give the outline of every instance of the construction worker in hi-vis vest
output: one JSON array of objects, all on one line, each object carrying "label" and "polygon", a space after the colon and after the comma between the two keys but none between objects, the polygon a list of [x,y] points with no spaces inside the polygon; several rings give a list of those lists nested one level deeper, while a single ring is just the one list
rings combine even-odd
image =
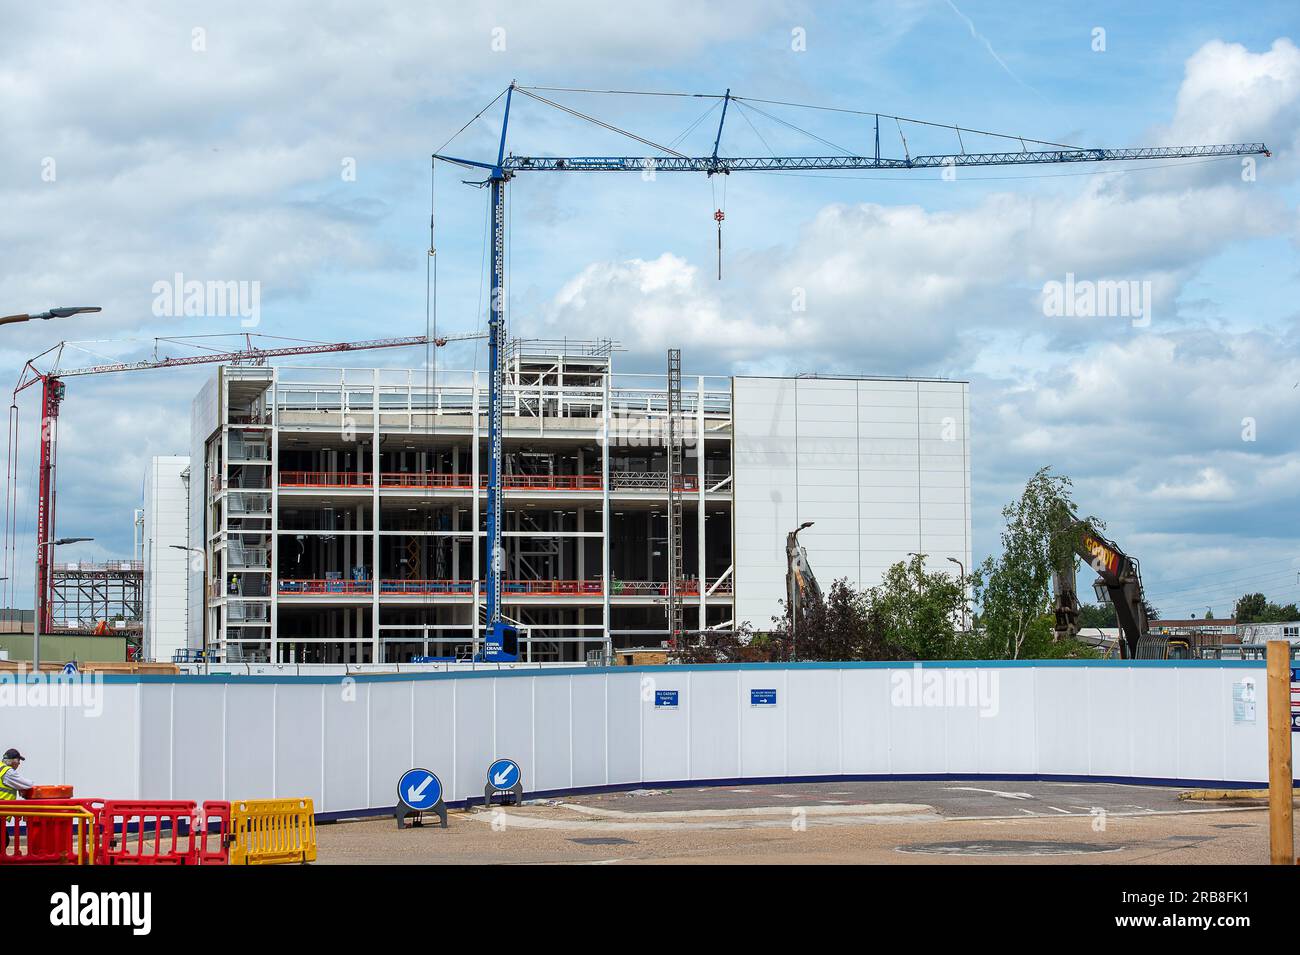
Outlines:
[{"label": "construction worker in hi-vis vest", "polygon": [[20,794],[33,789],[34,783],[23,776],[17,771],[20,763],[25,759],[17,749],[10,748],[6,750],[0,763],[0,801],[11,801],[17,799]]}]

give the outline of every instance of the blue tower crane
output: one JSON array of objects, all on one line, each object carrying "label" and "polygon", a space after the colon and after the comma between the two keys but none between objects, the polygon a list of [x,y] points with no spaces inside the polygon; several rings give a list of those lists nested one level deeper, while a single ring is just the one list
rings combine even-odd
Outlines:
[{"label": "blue tower crane", "polygon": [[[727,91],[721,96],[722,109],[713,149],[709,156],[691,156],[657,144],[563,106],[513,82],[504,92],[505,102],[496,162],[488,163],[437,153],[432,158],[486,173],[486,179],[468,184],[490,188],[491,248],[489,317],[489,454],[487,538],[486,633],[483,657],[492,661],[516,660],[517,632],[501,615],[501,572],[505,561],[501,543],[502,507],[502,449],[503,353],[505,347],[504,256],[505,234],[504,193],[506,184],[519,172],[696,172],[711,176],[743,171],[821,171],[896,170],[1174,159],[1198,159],[1271,154],[1264,143],[1120,148],[1084,148],[1063,146],[1049,149],[1026,149],[1024,138],[982,133],[1021,141],[1020,152],[965,152],[964,145],[960,153],[910,156],[904,143],[904,159],[880,156],[879,114],[861,113],[876,116],[874,155],[733,157],[718,155],[729,104],[748,101]],[[547,157],[506,155],[506,142],[512,96],[516,92],[611,129],[661,151],[662,155]],[[1035,146],[1054,145],[1032,140]],[[957,131],[960,140],[961,127],[945,127]]]}]

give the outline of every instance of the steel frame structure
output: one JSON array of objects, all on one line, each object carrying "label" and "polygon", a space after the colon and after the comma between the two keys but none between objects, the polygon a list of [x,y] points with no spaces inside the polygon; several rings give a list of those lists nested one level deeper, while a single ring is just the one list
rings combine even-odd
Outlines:
[{"label": "steel frame structure", "polygon": [[[271,358],[368,350],[415,345],[445,346],[448,342],[481,339],[482,334],[462,334],[437,337],[417,336],[330,343],[309,343],[270,348],[255,346],[253,334],[244,334],[244,349],[104,364],[61,369],[60,363],[69,342],[61,342],[26,362],[13,393],[15,405],[18,394],[39,382],[41,386],[41,421],[39,456],[35,590],[36,620],[47,632],[51,627],[52,580],[50,546],[55,530],[57,423],[65,389],[63,379],[89,375],[218,363],[261,365]],[[53,354],[51,370],[41,371],[36,364]],[[186,339],[155,339],[155,354],[159,343],[184,344]]]},{"label": "steel frame structure", "polygon": [[51,561],[51,598],[49,613],[51,626],[44,629],[44,633],[92,633],[99,621],[125,620],[127,634],[137,636],[142,632],[143,578],[143,563],[133,561],[75,562],[62,565]]}]

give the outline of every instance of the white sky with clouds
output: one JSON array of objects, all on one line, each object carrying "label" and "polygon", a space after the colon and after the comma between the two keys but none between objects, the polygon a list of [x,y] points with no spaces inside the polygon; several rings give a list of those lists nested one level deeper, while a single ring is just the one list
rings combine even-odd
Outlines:
[{"label": "white sky with clouds", "polygon": [[[1275,151],[1247,184],[1237,161],[1093,174],[1070,165],[962,170],[952,183],[932,172],[828,177],[736,174],[717,184],[699,176],[520,175],[511,185],[511,329],[520,334],[617,337],[624,370],[660,370],[665,347],[683,347],[687,374],[817,371],[950,376],[972,380],[976,557],[997,548],[998,510],[1043,463],[1073,477],[1081,510],[1104,517],[1117,542],[1141,559],[1149,591],[1165,616],[1226,612],[1251,579],[1274,600],[1296,600],[1300,405],[1297,248],[1300,106],[1300,14],[1293,4],[1097,4],[1049,10],[1034,3],[662,3],[650,5],[338,3],[4,4],[0,52],[0,110],[7,132],[0,167],[0,311],[87,303],[106,307],[92,320],[5,327],[0,360],[15,380],[24,361],[60,339],[114,339],[239,332],[238,319],[155,319],[152,283],[173,277],[261,282],[264,334],[339,340],[423,333],[431,153],[507,84],[714,92],[882,111],[1063,142],[1111,146],[1264,141]],[[148,456],[187,450],[189,402],[209,371],[186,370],[70,380],[60,435],[59,533],[97,538],[61,557],[126,555]],[[439,330],[478,331],[486,196],[446,165],[438,170]],[[640,146],[517,96],[509,144],[519,154],[641,154]],[[1045,318],[1041,290],[1066,276],[1151,282],[1153,320]],[[664,143],[685,130],[712,101],[544,94]],[[731,108],[722,153],[828,152],[757,112]],[[29,603],[36,395],[22,396],[19,603]],[[761,107],[856,151],[874,148],[867,118]],[[495,151],[499,108],[461,135],[446,151],[482,160]],[[911,153],[956,151],[952,133],[906,128]],[[725,195],[724,281],[715,280],[713,211]],[[716,130],[716,111],[678,148],[707,154]],[[418,365],[422,353],[371,352],[384,365]],[[882,153],[899,153],[897,130],[882,122]],[[469,346],[439,359],[456,368],[476,360]],[[807,311],[791,312],[793,288],[806,289]],[[1258,440],[1242,441],[1242,419],[1254,418]],[[791,50],[793,29],[806,31],[807,51]],[[345,158],[356,160],[356,182],[340,178]],[[45,159],[55,160],[56,181],[41,180]],[[1096,28],[1105,29],[1106,51],[1091,49]]]}]

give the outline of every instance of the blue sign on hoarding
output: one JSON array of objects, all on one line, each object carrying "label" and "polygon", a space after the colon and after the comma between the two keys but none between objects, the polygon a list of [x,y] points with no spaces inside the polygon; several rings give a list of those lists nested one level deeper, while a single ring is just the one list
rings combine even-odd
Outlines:
[{"label": "blue sign on hoarding", "polygon": [[1291,728],[1292,733],[1300,732],[1300,667],[1292,666],[1290,670],[1290,684]]},{"label": "blue sign on hoarding", "polygon": [[512,790],[520,780],[521,774],[519,766],[512,759],[501,758],[493,762],[487,770],[487,781],[489,785],[498,790]]},{"label": "blue sign on hoarding", "polygon": [[679,705],[679,690],[655,690],[654,702],[655,708],[677,708]]},{"label": "blue sign on hoarding", "polygon": [[398,787],[399,800],[414,810],[427,810],[439,803],[442,796],[442,785],[435,773],[421,768],[413,768],[404,773],[399,780]]},{"label": "blue sign on hoarding", "polygon": [[760,707],[774,707],[777,703],[777,691],[773,688],[751,688],[750,693],[750,698],[751,706]]}]

